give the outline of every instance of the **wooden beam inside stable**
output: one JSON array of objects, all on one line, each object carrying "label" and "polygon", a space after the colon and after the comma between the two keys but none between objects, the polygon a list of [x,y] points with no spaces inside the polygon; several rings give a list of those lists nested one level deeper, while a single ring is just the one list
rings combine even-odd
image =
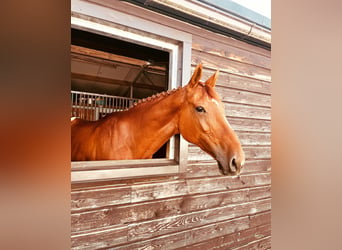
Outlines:
[{"label": "wooden beam inside stable", "polygon": [[102,59],[111,60],[109,61],[119,62],[132,65],[142,66],[146,64],[147,62],[142,60],[130,58],[128,57],[116,55],[106,52],[96,50],[78,46],[74,45],[71,45],[71,53],[74,53]]},{"label": "wooden beam inside stable", "polygon": [[147,65],[146,70],[150,69],[154,72],[159,73],[165,73],[166,71],[166,67],[160,66],[148,65],[150,63],[147,61],[133,58],[117,55],[102,51],[87,48],[79,46],[73,45],[71,45],[71,49],[72,57],[74,57],[82,60],[87,58],[88,60],[92,58],[99,59],[101,59],[108,62],[114,62],[126,64],[139,67],[142,67]]},{"label": "wooden beam inside stable", "polygon": [[[108,78],[90,75],[77,73],[71,73],[71,78],[83,80],[98,82],[117,85],[123,86],[127,86],[128,87],[132,85],[132,83],[128,81],[119,80]],[[140,88],[155,90],[160,92],[166,90],[162,87],[154,86],[146,84],[136,83],[135,84],[134,82],[133,87]]]}]

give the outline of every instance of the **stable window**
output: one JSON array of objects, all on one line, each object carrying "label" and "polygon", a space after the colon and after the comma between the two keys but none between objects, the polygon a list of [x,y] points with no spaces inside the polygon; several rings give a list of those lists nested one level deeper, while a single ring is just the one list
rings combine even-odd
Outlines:
[{"label": "stable window", "polygon": [[[93,5],[91,19],[88,13],[79,13],[81,9],[86,12],[87,8],[77,8],[77,12],[73,10],[71,21],[72,30],[71,55],[71,116],[76,116],[90,120],[96,120],[112,112],[118,112],[131,106],[135,101],[169,89],[177,88],[182,84],[186,84],[190,76],[191,40],[191,35],[154,23],[111,10],[111,12],[121,16],[120,23],[114,22],[102,15],[109,10],[105,7]],[[71,182],[97,181],[123,178],[127,178],[181,173],[185,170],[187,158],[187,142],[178,135],[172,138],[154,155],[153,159],[145,160],[85,161],[71,163]],[[176,34],[177,38],[170,38]]]},{"label": "stable window", "polygon": [[[132,107],[134,103],[141,99],[145,98],[169,89],[169,52],[155,49],[140,45],[72,28],[71,35],[71,116],[80,118],[92,121],[100,119],[113,112],[119,112]],[[168,142],[159,149],[153,156],[153,158],[167,158],[174,153],[173,142]]]}]

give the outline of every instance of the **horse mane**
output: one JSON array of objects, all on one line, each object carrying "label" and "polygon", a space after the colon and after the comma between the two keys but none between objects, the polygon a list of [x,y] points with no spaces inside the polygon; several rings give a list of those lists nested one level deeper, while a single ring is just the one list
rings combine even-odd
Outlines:
[{"label": "horse mane", "polygon": [[[179,87],[171,90],[167,90],[153,95],[139,100],[138,102],[134,102],[132,106],[124,110],[125,111],[131,110],[137,108],[144,106],[149,103],[160,100],[174,93],[183,88],[184,87]],[[202,85],[209,96],[217,100],[221,100],[221,98],[213,89],[201,82],[200,86],[201,85]]]},{"label": "horse mane", "polygon": [[132,106],[125,110],[126,111],[130,110],[143,106],[148,103],[151,103],[155,101],[160,100],[176,92],[182,88],[183,87],[179,87],[174,89],[161,92],[153,95],[146,98],[141,99],[137,102],[134,102]]}]

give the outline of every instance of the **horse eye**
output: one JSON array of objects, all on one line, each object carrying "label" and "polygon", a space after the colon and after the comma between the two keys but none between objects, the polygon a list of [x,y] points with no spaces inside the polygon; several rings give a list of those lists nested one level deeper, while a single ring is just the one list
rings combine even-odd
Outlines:
[{"label": "horse eye", "polygon": [[201,106],[199,106],[195,108],[197,112],[206,112],[206,110]]}]

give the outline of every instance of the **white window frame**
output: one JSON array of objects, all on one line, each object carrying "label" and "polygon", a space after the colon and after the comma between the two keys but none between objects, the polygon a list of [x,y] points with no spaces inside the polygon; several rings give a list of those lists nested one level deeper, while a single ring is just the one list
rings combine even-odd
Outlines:
[{"label": "white window frame", "polygon": [[[71,17],[71,27],[77,29],[83,30],[123,40],[169,52],[170,56],[169,79],[169,89],[175,88],[184,85],[190,79],[191,67],[191,57],[192,35],[172,28],[121,12],[117,10],[92,3],[79,0],[72,0],[71,5],[72,16]],[[105,181],[117,179],[176,174],[183,173],[186,169],[188,149],[188,143],[180,136],[175,136],[171,139],[170,144],[173,149],[169,153],[168,159],[128,160],[120,160],[71,162],[71,183],[77,183],[84,182]]]}]

